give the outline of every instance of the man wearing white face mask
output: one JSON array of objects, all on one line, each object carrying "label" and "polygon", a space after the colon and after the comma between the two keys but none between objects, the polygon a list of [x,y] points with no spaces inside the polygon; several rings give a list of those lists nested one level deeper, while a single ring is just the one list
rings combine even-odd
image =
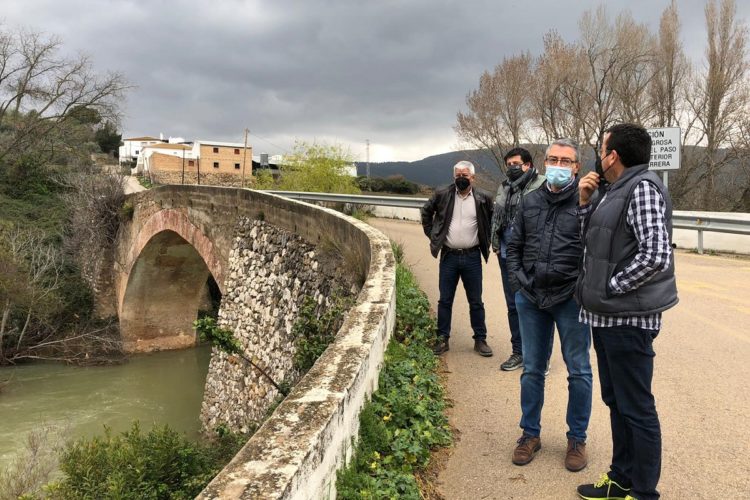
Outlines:
[{"label": "man wearing white face mask", "polygon": [[554,325],[559,333],[562,353],[568,371],[567,450],[564,462],[566,469],[576,472],[587,466],[585,446],[592,401],[592,374],[589,357],[591,339],[589,327],[579,321],[578,306],[573,297],[582,247],[577,217],[579,156],[577,144],[569,139],[558,139],[548,147],[545,158],[546,182],[542,187],[524,197],[519,204],[507,253],[507,261],[510,285],[514,291],[521,332],[524,367],[521,377],[521,426],[523,433],[513,453],[512,462],[517,465],[524,465],[530,462],[541,447],[541,412],[544,398],[545,372],[551,338],[549,333]]}]

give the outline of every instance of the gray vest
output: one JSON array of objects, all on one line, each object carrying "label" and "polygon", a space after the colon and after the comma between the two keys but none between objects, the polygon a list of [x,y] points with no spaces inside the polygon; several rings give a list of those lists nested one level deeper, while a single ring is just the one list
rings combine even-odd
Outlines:
[{"label": "gray vest", "polygon": [[579,276],[576,293],[580,305],[587,311],[606,316],[622,317],[643,316],[663,311],[675,305],[678,301],[674,268],[674,258],[670,259],[669,268],[665,271],[657,273],[648,281],[637,288],[621,295],[612,295],[609,291],[608,284],[611,278],[629,264],[638,251],[638,242],[632,229],[628,228],[626,221],[629,202],[638,183],[643,180],[651,182],[661,193],[666,203],[666,212],[665,216],[670,242],[672,238],[672,203],[666,189],[657,175],[647,169],[648,165],[628,167],[623,174],[608,190],[606,196],[590,216],[585,237],[585,249],[584,272]]}]

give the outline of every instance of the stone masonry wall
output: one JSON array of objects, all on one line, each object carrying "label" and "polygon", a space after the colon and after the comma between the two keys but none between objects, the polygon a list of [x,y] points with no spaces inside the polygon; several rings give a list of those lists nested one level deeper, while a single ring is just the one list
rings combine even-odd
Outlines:
[{"label": "stone masonry wall", "polygon": [[[235,187],[240,187],[242,183],[242,174],[234,173],[214,172],[210,170],[205,173],[202,168],[200,175],[200,184],[205,185]],[[151,181],[158,184],[183,184],[183,176],[181,171],[165,170],[152,169],[151,174]],[[194,185],[198,184],[198,175],[194,166],[184,172],[184,184],[189,185]],[[253,177],[250,172],[247,172],[245,178],[245,186],[250,187],[253,182]]]},{"label": "stone masonry wall", "polygon": [[[336,263],[297,235],[264,222],[241,217],[238,222],[230,255],[224,295],[220,307],[218,324],[230,329],[241,342],[247,356],[260,366],[278,383],[285,382],[294,386],[300,375],[293,365],[295,345],[292,329],[305,296],[313,297],[321,310],[329,305],[331,293],[348,294],[352,286],[345,283]],[[263,420],[279,393],[267,379],[243,360],[214,350],[208,372],[201,415],[203,429],[210,430],[221,424],[227,425],[230,429],[245,432],[250,431]]]}]

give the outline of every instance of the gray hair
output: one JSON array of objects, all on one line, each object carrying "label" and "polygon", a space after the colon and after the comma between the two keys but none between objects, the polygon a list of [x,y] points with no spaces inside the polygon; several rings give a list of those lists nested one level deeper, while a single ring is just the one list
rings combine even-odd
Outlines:
[{"label": "gray hair", "polygon": [[454,175],[456,171],[459,168],[468,168],[471,174],[474,175],[475,173],[475,167],[472,162],[466,161],[460,161],[454,165],[453,170]]},{"label": "gray hair", "polygon": [[553,141],[548,147],[545,152],[545,158],[546,158],[552,146],[561,146],[571,148],[575,151],[575,160],[579,162],[580,154],[579,147],[578,143],[574,140],[570,138],[561,138]]}]

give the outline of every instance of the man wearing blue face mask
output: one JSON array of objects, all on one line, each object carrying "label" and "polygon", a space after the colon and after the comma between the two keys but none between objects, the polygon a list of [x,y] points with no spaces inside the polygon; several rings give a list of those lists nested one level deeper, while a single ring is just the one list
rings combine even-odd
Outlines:
[{"label": "man wearing blue face mask", "polygon": [[440,295],[437,311],[437,337],[433,352],[438,355],[448,352],[451,329],[452,307],[458,282],[462,280],[470,309],[470,321],[473,332],[474,349],[480,356],[489,357],[493,354],[486,341],[487,334],[484,305],[482,301],[482,258],[487,261],[489,254],[489,237],[493,203],[492,198],[489,194],[474,188],[475,168],[471,162],[461,161],[454,165],[454,184],[438,189],[421,209],[421,219],[425,235],[429,238],[432,256],[439,257],[439,287]]},{"label": "man wearing blue face mask", "polygon": [[589,357],[591,339],[589,327],[579,321],[577,304],[573,298],[582,248],[577,217],[579,156],[577,144],[570,139],[558,139],[548,147],[545,158],[546,182],[542,187],[524,197],[519,204],[507,252],[507,261],[510,285],[514,291],[521,332],[524,367],[521,377],[521,426],[523,433],[513,453],[512,462],[518,466],[530,463],[541,447],[541,412],[543,404],[545,381],[544,373],[551,339],[549,333],[554,325],[559,333],[562,353],[568,373],[567,450],[564,462],[566,468],[574,472],[582,470],[587,464],[585,446],[592,401],[592,374]]}]

